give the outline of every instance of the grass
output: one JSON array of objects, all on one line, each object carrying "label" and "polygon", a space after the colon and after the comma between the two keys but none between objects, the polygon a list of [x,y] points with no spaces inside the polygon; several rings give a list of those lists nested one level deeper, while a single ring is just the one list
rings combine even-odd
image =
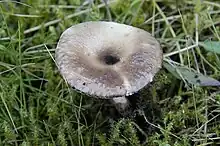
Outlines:
[{"label": "grass", "polygon": [[220,145],[220,87],[203,87],[190,84],[186,81],[177,79],[164,68],[156,75],[153,83],[133,96],[130,100],[135,100],[135,106],[126,116],[120,115],[108,101],[92,98],[74,91],[67,85],[60,75],[53,59],[57,41],[64,30],[74,24],[87,21],[110,20],[138,27],[147,30],[160,41],[164,54],[164,61],[181,66],[185,66],[210,77],[220,80],[220,57],[217,53],[205,50],[199,43],[209,40],[220,41],[220,3],[216,0],[182,0],[178,1],[164,0],[112,0],[106,3],[100,0],[89,1],[77,0],[50,0],[46,1],[38,0],[23,0],[19,1],[0,1],[0,111],[0,145],[12,146],[53,145],[75,145],[79,146],[96,145],[108,146],[119,145],[142,145],[163,146]]}]

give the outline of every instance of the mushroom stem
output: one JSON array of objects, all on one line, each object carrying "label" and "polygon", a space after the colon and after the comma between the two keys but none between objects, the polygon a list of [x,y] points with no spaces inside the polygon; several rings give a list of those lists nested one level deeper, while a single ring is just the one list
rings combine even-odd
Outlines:
[{"label": "mushroom stem", "polygon": [[119,112],[125,111],[125,109],[129,106],[129,102],[128,99],[124,96],[120,97],[116,97],[112,99],[112,101],[116,108]]}]

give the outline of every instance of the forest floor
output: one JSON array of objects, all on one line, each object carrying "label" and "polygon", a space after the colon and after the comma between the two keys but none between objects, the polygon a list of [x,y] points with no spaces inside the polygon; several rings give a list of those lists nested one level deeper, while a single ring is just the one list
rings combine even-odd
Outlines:
[{"label": "forest floor", "polygon": [[[144,0],[109,0],[106,5],[102,0],[34,0],[6,1],[2,0],[0,4],[0,129],[0,145],[11,146],[56,146],[99,146],[127,146],[131,145],[136,146],[142,145],[155,146],[193,146],[220,145],[220,90],[219,86],[220,70],[220,2],[216,0]],[[126,114],[118,113],[114,106],[107,100],[95,99],[89,96],[74,91],[64,80],[60,74],[54,61],[54,54],[59,37],[64,30],[75,24],[88,21],[101,21],[101,20],[118,22],[144,29],[152,34],[160,43],[164,53],[164,59],[163,67],[158,73],[151,84],[139,92],[129,98],[132,104],[130,111]]]}]

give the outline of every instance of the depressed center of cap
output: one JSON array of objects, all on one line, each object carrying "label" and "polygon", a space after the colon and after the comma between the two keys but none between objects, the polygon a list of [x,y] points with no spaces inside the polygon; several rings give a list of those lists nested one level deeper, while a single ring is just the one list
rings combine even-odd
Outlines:
[{"label": "depressed center of cap", "polygon": [[119,54],[114,53],[113,49],[112,51],[107,50],[103,50],[99,55],[98,53],[98,60],[105,65],[114,65],[120,61],[120,56],[117,55]]}]

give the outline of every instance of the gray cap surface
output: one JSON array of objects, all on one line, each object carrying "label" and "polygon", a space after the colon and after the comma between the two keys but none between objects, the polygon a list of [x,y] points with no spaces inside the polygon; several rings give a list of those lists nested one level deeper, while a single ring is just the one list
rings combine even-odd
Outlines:
[{"label": "gray cap surface", "polygon": [[111,98],[119,96],[128,96],[139,90],[152,81],[154,76],[162,66],[162,52],[159,42],[147,32],[141,29],[126,25],[113,22],[108,22],[100,21],[98,22],[87,22],[74,25],[63,32],[57,45],[55,53],[55,58],[60,72],[70,85],[76,89],[87,94],[96,96],[102,98]]}]

